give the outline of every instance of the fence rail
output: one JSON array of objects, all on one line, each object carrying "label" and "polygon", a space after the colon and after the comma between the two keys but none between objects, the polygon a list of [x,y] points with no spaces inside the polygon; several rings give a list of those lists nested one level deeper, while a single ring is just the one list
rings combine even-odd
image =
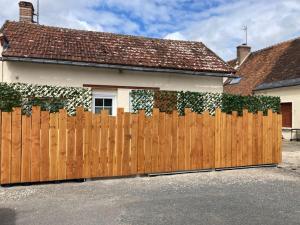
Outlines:
[{"label": "fence rail", "polygon": [[171,114],[166,114],[154,108],[152,117],[145,116],[145,112],[141,110],[138,114],[124,113],[124,109],[118,109],[117,116],[109,116],[105,110],[100,114],[94,114],[90,112],[84,112],[82,108],[78,108],[75,116],[68,116],[66,110],[61,110],[57,113],[41,112],[39,107],[33,107],[31,116],[21,115],[21,108],[15,108],[13,112],[2,112],[0,124],[1,165],[0,184],[6,184],[101,177],[120,176],[177,171],[246,166],[266,164],[276,164],[281,162],[281,115],[268,110],[268,115],[264,116],[261,112],[253,114],[244,109],[243,116],[238,116],[235,111],[231,115],[223,113],[218,108],[215,116],[211,116],[208,112],[197,114],[185,109],[185,116],[181,116],[175,111]]}]

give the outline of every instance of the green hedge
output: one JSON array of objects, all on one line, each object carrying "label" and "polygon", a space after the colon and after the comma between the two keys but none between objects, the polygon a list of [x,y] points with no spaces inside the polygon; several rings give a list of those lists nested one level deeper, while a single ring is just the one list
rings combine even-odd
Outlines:
[{"label": "green hedge", "polygon": [[11,111],[12,108],[15,107],[21,106],[22,102],[22,98],[21,94],[12,87],[9,85],[5,83],[0,83],[0,110],[3,111]]},{"label": "green hedge", "polygon": [[212,114],[214,114],[216,108],[221,108],[223,112],[230,113],[235,110],[240,114],[242,114],[242,110],[245,108],[252,112],[263,111],[265,115],[268,109],[273,109],[274,112],[280,112],[280,97],[262,96],[246,96],[234,95],[223,93],[192,92],[174,91],[163,91],[141,90],[134,90],[131,92],[132,108],[134,112],[143,109],[146,111],[147,115],[150,115],[154,107],[159,109],[164,112],[170,112],[173,110],[178,110],[179,114],[183,116],[185,108],[191,108],[193,112],[201,113],[207,110]]},{"label": "green hedge", "polygon": [[65,108],[68,112],[71,115],[75,114],[76,107],[83,106],[87,110],[91,110],[92,100],[92,91],[90,88],[64,87],[44,85],[38,85],[19,83],[0,83],[0,110],[5,111],[11,111],[13,107],[22,107],[22,112],[25,114],[30,114],[32,106],[41,106],[41,110],[47,110],[51,112],[57,112],[60,108]]}]

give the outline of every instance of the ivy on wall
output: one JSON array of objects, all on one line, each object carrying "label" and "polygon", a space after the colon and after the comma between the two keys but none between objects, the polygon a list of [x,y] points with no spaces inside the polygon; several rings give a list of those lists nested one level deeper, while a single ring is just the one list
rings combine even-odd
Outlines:
[{"label": "ivy on wall", "polygon": [[132,108],[134,112],[144,109],[147,115],[151,114],[153,108],[158,108],[164,112],[170,112],[177,109],[180,115],[184,115],[184,109],[189,107],[193,111],[199,113],[206,111],[208,111],[212,114],[214,114],[216,108],[221,108],[223,112],[230,113],[235,110],[240,114],[242,114],[242,110],[245,108],[254,113],[258,111],[263,111],[265,115],[268,109],[273,109],[274,112],[280,112],[280,97],[262,96],[246,96],[234,95],[223,93],[192,92],[174,91],[164,91],[142,90],[134,90],[131,92],[132,104]]},{"label": "ivy on wall", "polygon": [[64,107],[68,112],[71,115],[75,114],[76,107],[83,106],[87,110],[91,110],[92,102],[92,91],[90,88],[68,87],[64,87],[44,85],[39,85],[19,83],[0,83],[0,94],[1,98],[0,109],[4,111],[11,111],[13,107],[22,107],[22,111],[26,114],[30,114],[32,106],[41,106],[41,110],[47,110],[51,112],[55,112]]}]

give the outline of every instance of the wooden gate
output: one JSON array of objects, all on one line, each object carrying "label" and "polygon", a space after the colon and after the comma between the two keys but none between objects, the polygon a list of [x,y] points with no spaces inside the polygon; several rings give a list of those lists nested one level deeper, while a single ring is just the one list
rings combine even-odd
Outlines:
[{"label": "wooden gate", "polygon": [[118,109],[117,117],[109,116],[105,110],[100,114],[94,114],[90,112],[84,112],[82,108],[78,108],[75,116],[68,116],[65,110],[61,110],[57,113],[41,112],[39,107],[33,107],[31,116],[21,115],[21,109],[17,108],[12,112],[2,112],[0,124],[1,162],[1,169],[0,178],[1,184],[8,184],[28,182],[36,182],[101,177],[122,176],[166,172],[234,167],[268,164],[278,164],[281,160],[281,115],[268,110],[268,116],[263,116],[262,112],[253,114],[244,109],[243,116],[238,116],[236,112],[226,114],[217,109],[214,117],[207,112],[197,114],[185,109],[185,116],[181,116],[175,111],[171,114],[166,114],[154,108],[152,117],[145,116],[144,110],[136,114],[124,113],[123,109]]}]

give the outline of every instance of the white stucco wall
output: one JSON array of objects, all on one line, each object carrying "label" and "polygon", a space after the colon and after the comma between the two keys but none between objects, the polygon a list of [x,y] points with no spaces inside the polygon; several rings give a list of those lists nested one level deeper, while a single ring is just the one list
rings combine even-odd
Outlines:
[{"label": "white stucco wall", "polygon": [[[295,128],[300,128],[300,86],[296,86],[292,87],[278,88],[268,90],[260,91],[259,91],[254,94],[265,95],[274,96],[278,96],[281,98],[281,102],[284,103],[291,102],[292,104],[292,127]],[[289,129],[283,129],[283,134],[284,138],[288,139],[292,138],[291,137]]]},{"label": "white stucco wall", "polygon": [[[3,71],[3,82],[16,82],[65,86],[81,87],[85,84],[104,85],[130,86],[151,87],[157,87],[163,90],[178,90],[204,92],[223,92],[223,77],[217,77],[197,76],[180,74],[168,73],[140,72],[134,71],[121,71],[114,69],[106,69],[85,67],[61,65],[39,64],[35,63],[13,62],[4,62]],[[123,107],[127,112],[129,109],[129,89],[118,88],[117,93],[117,107]],[[99,89],[94,91],[96,92],[108,91]]]}]

